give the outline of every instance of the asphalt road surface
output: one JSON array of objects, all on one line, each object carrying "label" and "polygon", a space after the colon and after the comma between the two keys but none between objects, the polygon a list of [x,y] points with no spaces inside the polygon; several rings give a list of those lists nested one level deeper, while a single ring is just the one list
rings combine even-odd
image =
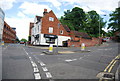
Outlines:
[{"label": "asphalt road surface", "polygon": [[[103,71],[115,73],[117,68],[119,64],[119,61],[114,59],[120,54],[119,50],[119,44],[117,43],[109,43],[99,46],[85,48],[88,50],[92,50],[89,52],[82,52],[81,53],[80,48],[65,48],[59,47],[59,51],[71,51],[75,53],[65,53],[57,55],[47,55],[42,52],[44,51],[46,51],[49,50],[44,47],[31,47],[18,44],[6,44],[2,49],[2,79],[99,79],[95,76],[100,72],[104,72]],[[55,47],[54,50],[56,49]],[[112,62],[113,59],[113,64]],[[111,66],[110,64],[111,62]]]}]

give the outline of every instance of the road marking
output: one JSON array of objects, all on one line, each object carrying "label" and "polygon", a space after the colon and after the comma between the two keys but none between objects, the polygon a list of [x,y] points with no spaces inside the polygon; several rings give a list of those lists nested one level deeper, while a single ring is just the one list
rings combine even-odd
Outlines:
[{"label": "road marking", "polygon": [[33,68],[33,69],[35,73],[40,71],[39,70],[36,66],[36,68]]},{"label": "road marking", "polygon": [[28,58],[31,60],[31,57]]},{"label": "road marking", "polygon": [[71,62],[76,60],[78,59],[68,59],[64,61],[68,62]]},{"label": "road marking", "polygon": [[34,73],[35,79],[41,79],[40,73]]},{"label": "road marking", "polygon": [[31,57],[30,60],[31,61],[33,61]]},{"label": "road marking", "polygon": [[48,78],[52,78],[52,76],[50,72],[46,72],[46,77]]},{"label": "road marking", "polygon": [[35,59],[39,60],[38,56],[37,58],[36,55],[32,55],[36,58]]},{"label": "road marking", "polygon": [[109,69],[108,72],[111,72],[112,69],[115,64],[118,60],[115,60],[114,62]]},{"label": "road marking", "polygon": [[4,49],[2,46],[2,50],[5,51],[8,47],[7,45]]},{"label": "road marking", "polygon": [[68,59],[64,61],[68,62],[71,62],[73,60],[70,59]]},{"label": "road marking", "polygon": [[72,59],[74,61],[78,59]]},{"label": "road marking", "polygon": [[26,50],[23,48],[23,49],[28,56],[30,60],[32,65],[34,68],[33,67],[34,73],[35,80],[36,79],[41,79],[40,73],[35,73],[40,71],[39,70],[37,67],[37,64],[36,63],[32,61],[32,57],[30,57]]},{"label": "road marking", "polygon": [[31,61],[31,65],[32,64],[35,62]]},{"label": "road marking", "polygon": [[108,50],[112,50],[112,48],[107,48],[109,49],[97,49],[99,50],[103,50],[107,51]]},{"label": "road marking", "polygon": [[27,55],[29,55],[25,49],[23,47],[23,49]]},{"label": "road marking", "polygon": [[32,65],[33,67],[37,67],[36,63],[33,62]]},{"label": "road marking", "polygon": [[47,65],[42,62],[40,62],[41,67],[42,66],[44,66]]},{"label": "road marking", "polygon": [[39,55],[46,55],[42,53],[42,54]]},{"label": "road marking", "polygon": [[112,65],[116,58],[117,60],[118,56],[116,56],[110,63],[105,69],[104,72],[106,72],[108,68]]},{"label": "road marking", "polygon": [[82,57],[78,58],[80,59],[84,58]]},{"label": "road marking", "polygon": [[42,67],[43,71],[46,71],[44,72],[48,71],[47,67]]}]

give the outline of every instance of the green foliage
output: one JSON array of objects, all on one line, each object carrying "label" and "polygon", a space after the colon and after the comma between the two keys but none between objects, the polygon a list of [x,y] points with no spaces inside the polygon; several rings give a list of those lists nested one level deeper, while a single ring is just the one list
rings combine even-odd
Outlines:
[{"label": "green foliage", "polygon": [[110,37],[114,35],[115,34],[111,31],[108,31],[106,34],[107,37]]},{"label": "green foliage", "polygon": [[108,29],[110,28],[114,30],[111,31],[115,32],[113,31],[120,31],[120,6],[119,8],[115,8],[117,9],[111,13],[110,16],[111,17],[109,21],[110,21]]},{"label": "green foliage", "polygon": [[76,7],[71,10],[73,11],[67,10],[65,13],[64,11],[64,16],[61,17],[60,20],[63,25],[67,25],[71,30],[73,30],[81,32],[85,32],[92,36],[97,37],[98,37],[99,33],[99,27],[100,25],[100,29],[102,32],[102,28],[105,27],[106,22],[103,22],[103,18],[100,17],[99,14],[98,15],[96,11],[90,11],[87,13],[86,14],[82,8],[80,8]]},{"label": "green foliage", "polygon": [[23,38],[19,41],[22,41],[27,42],[27,40]]},{"label": "green foliage", "polygon": [[67,10],[65,13],[64,11],[64,16],[62,16],[60,20],[63,25],[67,25],[71,30],[76,30],[83,29],[85,27],[84,22],[86,18],[85,12],[84,12],[82,8],[80,8],[76,7],[71,10],[73,11]]},{"label": "green foliage", "polygon": [[98,34],[99,30],[99,26],[100,28],[101,34],[103,32],[102,28],[104,28],[106,23],[106,22],[103,21],[103,18],[100,17],[98,13],[97,15],[97,12],[93,10],[91,11],[90,11],[86,14],[87,18],[87,22],[86,29],[87,33],[92,35],[96,37],[96,36],[100,36]]},{"label": "green foliage", "polygon": [[31,41],[31,36],[28,36],[28,41]]}]

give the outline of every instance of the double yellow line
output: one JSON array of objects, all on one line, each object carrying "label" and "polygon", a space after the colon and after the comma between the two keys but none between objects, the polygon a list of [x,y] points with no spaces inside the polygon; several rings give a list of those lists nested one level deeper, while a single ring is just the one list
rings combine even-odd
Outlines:
[{"label": "double yellow line", "polygon": [[118,60],[115,59],[120,59],[120,53],[119,55],[115,57],[105,69],[104,72],[111,72],[112,69]]}]

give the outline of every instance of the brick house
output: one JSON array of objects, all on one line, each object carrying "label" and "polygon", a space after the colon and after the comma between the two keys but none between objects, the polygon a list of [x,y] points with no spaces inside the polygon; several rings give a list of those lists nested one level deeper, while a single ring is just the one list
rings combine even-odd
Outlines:
[{"label": "brick house", "polygon": [[34,26],[34,23],[30,22],[29,31],[29,36],[31,36],[31,30]]},{"label": "brick house", "polygon": [[28,40],[28,44],[32,43],[31,42],[31,31],[34,26],[34,23],[30,22],[29,29],[29,33]]},{"label": "brick house", "polygon": [[44,17],[40,16],[35,16],[34,23],[34,27],[33,24],[30,23],[30,31],[29,31],[31,34],[31,44],[34,45],[48,45],[50,44],[57,45],[57,42],[59,46],[66,46],[70,47],[72,46],[76,47],[80,47],[82,43],[85,43],[86,46],[92,46],[102,43],[100,42],[102,41],[97,38],[90,37],[87,33],[75,31],[70,30],[68,26],[64,25],[62,25],[55,15],[52,10],[49,12],[47,12],[47,9],[44,9],[43,16]]},{"label": "brick house", "polygon": [[4,25],[3,32],[2,41],[4,41],[4,43],[15,43],[16,39],[16,33],[15,28],[12,29],[4,20]]},{"label": "brick house", "polygon": [[65,41],[69,41],[67,40],[72,38],[70,36],[69,34],[65,29],[61,23],[60,22],[55,15],[52,10],[49,12],[48,13],[46,8],[45,10],[44,8],[43,17],[39,16],[35,16],[34,22],[34,26],[31,30],[31,44],[36,45],[48,45],[50,44],[57,45],[57,42],[59,46],[63,46],[63,42]]}]

